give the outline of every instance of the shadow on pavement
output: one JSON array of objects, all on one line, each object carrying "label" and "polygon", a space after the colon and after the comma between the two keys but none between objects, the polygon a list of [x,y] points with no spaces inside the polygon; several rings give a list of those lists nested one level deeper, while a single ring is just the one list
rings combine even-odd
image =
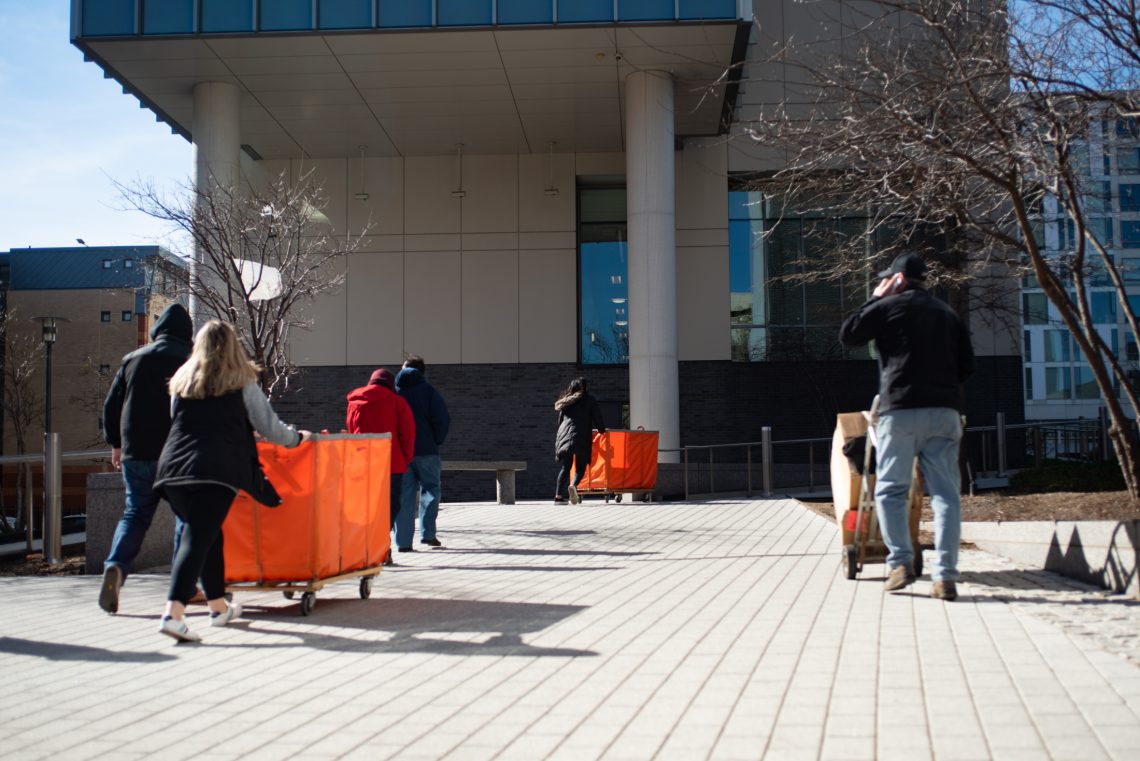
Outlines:
[{"label": "shadow on pavement", "polygon": [[454,548],[448,547],[445,553],[479,554],[560,556],[598,556],[621,557],[634,557],[659,554],[655,552],[642,552],[632,551],[628,552],[584,549],[564,549],[552,550],[521,548],[495,548],[491,547],[469,548]]},{"label": "shadow on pavement", "polygon": [[44,658],[53,661],[76,661],[150,663],[155,663],[174,660],[176,656],[153,652],[126,652],[86,646],[37,641],[7,637],[0,637],[0,653],[6,653]]},{"label": "shadow on pavement", "polygon": [[552,572],[587,572],[598,571],[621,570],[620,566],[608,567],[604,566],[586,567],[552,566],[528,565],[465,565],[461,566],[437,565],[426,567],[432,570],[492,571],[521,571]]}]

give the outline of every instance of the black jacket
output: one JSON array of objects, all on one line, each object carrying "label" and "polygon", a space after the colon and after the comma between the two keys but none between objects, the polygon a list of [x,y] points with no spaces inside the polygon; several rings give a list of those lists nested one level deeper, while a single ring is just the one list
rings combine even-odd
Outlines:
[{"label": "black jacket", "polygon": [[426,379],[423,373],[415,368],[408,367],[401,370],[396,377],[395,383],[398,394],[407,401],[413,414],[415,425],[415,437],[414,456],[437,455],[449,432],[450,418],[447,406],[442,396]]},{"label": "black jacket", "polygon": [[558,427],[556,435],[555,452],[556,457],[590,448],[592,441],[592,429],[596,428],[600,432],[604,433],[606,429],[600,408],[594,397],[586,391],[560,398],[555,404],[555,409],[559,412]]},{"label": "black jacket", "polygon": [[191,353],[192,325],[189,314],[181,304],[173,304],[165,310],[151,330],[152,343],[125,355],[105,401],[103,411],[103,430],[105,441],[114,448],[121,448],[123,459],[158,460],[171,424],[169,395],[167,385],[170,378]]},{"label": "black jacket", "polygon": [[913,285],[899,294],[869,300],[845,320],[840,331],[840,339],[846,346],[862,346],[874,339],[880,368],[880,410],[937,407],[952,408],[961,412],[959,386],[974,370],[974,355],[968,330],[955,312],[945,303],[935,298],[925,290]]}]

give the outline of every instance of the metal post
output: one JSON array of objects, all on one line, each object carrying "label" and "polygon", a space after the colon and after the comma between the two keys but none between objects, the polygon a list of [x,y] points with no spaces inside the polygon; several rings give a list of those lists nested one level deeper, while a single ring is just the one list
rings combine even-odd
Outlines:
[{"label": "metal post", "polygon": [[1006,452],[1006,437],[1005,416],[1004,412],[996,412],[996,436],[998,477],[1006,477],[1006,472],[1007,455]]},{"label": "metal post", "polygon": [[50,433],[45,436],[44,467],[44,499],[43,554],[46,562],[52,564],[60,562],[62,558],[61,540],[62,474],[61,439],[59,433]]},{"label": "metal post", "polygon": [[747,481],[747,488],[746,495],[750,498],[752,495],[752,478],[751,469],[752,465],[751,452],[751,443],[746,444]]},{"label": "metal post", "polygon": [[809,454],[809,493],[814,492],[814,445],[812,442],[808,442]]},{"label": "metal post", "polygon": [[1040,427],[1035,427],[1033,430],[1034,441],[1035,467],[1040,467],[1043,459],[1043,436]]},{"label": "metal post", "polygon": [[710,484],[709,489],[710,493],[715,493],[714,455],[714,450],[710,446],[709,451],[709,478]]},{"label": "metal post", "polygon": [[689,501],[689,451],[687,446],[682,449],[683,455],[684,468],[683,475],[685,500]]},{"label": "metal post", "polygon": [[55,341],[45,341],[46,365],[45,392],[45,435],[52,431],[52,350]]},{"label": "metal post", "polygon": [[1100,426],[1101,439],[1100,443],[1101,449],[1101,461],[1107,461],[1110,456],[1110,445],[1108,432],[1109,424],[1108,411],[1106,407],[1100,407],[1098,411],[1098,415]]},{"label": "metal post", "polygon": [[772,480],[772,471],[771,426],[764,426],[761,430],[763,485],[764,496],[768,497],[772,496],[771,484]]}]

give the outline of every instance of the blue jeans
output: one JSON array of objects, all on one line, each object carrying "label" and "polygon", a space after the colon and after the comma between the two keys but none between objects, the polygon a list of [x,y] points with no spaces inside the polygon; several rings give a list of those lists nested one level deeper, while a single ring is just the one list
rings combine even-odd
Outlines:
[{"label": "blue jeans", "polygon": [[[105,568],[112,565],[119,567],[124,579],[132,572],[134,562],[140,550],[147,531],[152,523],[160,498],[153,488],[157,470],[157,461],[125,459],[120,463],[125,490],[125,509],[114,534],[110,553],[104,564]],[[174,538],[174,554],[177,554],[182,526],[181,519],[176,518]]]},{"label": "blue jeans", "polygon": [[401,487],[401,504],[396,523],[396,539],[397,547],[411,547],[414,539],[415,527],[415,519],[418,511],[421,527],[421,539],[436,539],[436,522],[441,496],[440,476],[441,472],[441,461],[439,455],[430,455],[415,456],[408,465],[408,469],[403,475]]},{"label": "blue jeans", "polygon": [[934,512],[936,560],[929,573],[933,580],[956,581],[959,577],[957,564],[961,530],[959,452],[962,430],[959,412],[949,408],[895,409],[881,414],[876,429],[878,440],[878,462],[876,470],[875,499],[884,542],[889,550],[887,564],[892,568],[904,565],[913,568],[914,553],[911,543],[908,520],[908,499],[914,459],[918,458]]}]

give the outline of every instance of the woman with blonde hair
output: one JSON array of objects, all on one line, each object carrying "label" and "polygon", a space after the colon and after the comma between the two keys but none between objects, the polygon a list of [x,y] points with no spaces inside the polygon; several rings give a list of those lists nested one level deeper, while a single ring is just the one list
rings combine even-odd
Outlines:
[{"label": "woman with blonde hair", "polygon": [[185,605],[195,594],[196,580],[200,578],[210,612],[210,626],[224,626],[241,615],[241,605],[226,602],[222,526],[238,490],[244,490],[263,504],[275,507],[281,501],[260,470],[253,430],[269,441],[294,448],[311,435],[284,424],[274,413],[258,384],[259,367],[247,357],[231,324],[212,319],[197,332],[190,358],[170,378],[172,426],[158,462],[155,485],[184,523],[172,569],[168,600],[158,631],[179,641],[197,641],[201,637],[190,630],[184,620]]}]

